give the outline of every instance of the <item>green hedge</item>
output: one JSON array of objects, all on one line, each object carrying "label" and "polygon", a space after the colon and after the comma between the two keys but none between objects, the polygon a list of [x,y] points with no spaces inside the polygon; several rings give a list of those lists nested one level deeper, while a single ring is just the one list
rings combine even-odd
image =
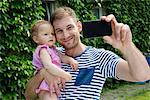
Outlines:
[{"label": "green hedge", "polygon": [[23,0],[25,1],[19,0],[3,0],[1,1],[0,2],[0,13],[1,11],[0,20],[0,31],[1,29],[0,38],[0,42],[1,40],[0,47],[0,58],[1,56],[2,60],[0,63],[0,99],[5,100],[19,100],[24,98],[23,95],[24,89],[28,78],[33,75],[33,70],[31,62],[32,58],[32,52],[35,46],[32,41],[30,37],[30,33],[29,33],[31,25],[33,22],[39,19],[43,19],[44,17],[45,10],[42,6],[42,1],[40,0]]},{"label": "green hedge", "polygon": [[8,57],[5,57],[0,65],[1,66],[0,71],[0,87],[1,91],[0,96],[2,100],[19,100],[23,98],[24,98],[24,91],[27,79],[29,79],[33,73],[33,68],[31,63],[31,59],[29,57],[20,55],[20,54],[16,55],[12,55]]},{"label": "green hedge", "polygon": [[42,5],[42,2],[39,0],[27,0],[23,1],[19,0],[3,0],[0,2],[1,10],[1,27],[0,25],[1,31],[1,46],[5,47],[4,48],[0,48],[1,50],[5,50],[6,52],[4,53],[11,53],[8,51],[15,51],[19,52],[19,53],[23,51],[24,52],[31,52],[33,47],[31,46],[33,45],[30,38],[29,30],[31,26],[32,22],[33,22],[38,19],[42,19],[44,15],[43,11],[44,12],[45,11],[41,5]]}]

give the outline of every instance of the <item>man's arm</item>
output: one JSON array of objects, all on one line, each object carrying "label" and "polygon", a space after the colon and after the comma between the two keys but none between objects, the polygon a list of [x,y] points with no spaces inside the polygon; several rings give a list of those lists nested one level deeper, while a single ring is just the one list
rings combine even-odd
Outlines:
[{"label": "man's arm", "polygon": [[[46,69],[42,68],[44,69],[42,69],[34,76],[29,80],[26,86],[25,95],[24,93],[26,100],[37,100],[38,96],[35,91],[36,91],[36,90],[39,86],[43,79],[44,80],[48,83],[50,89],[51,88],[53,88],[54,86],[55,91],[58,97],[59,95],[60,97],[60,86],[59,88],[58,83],[61,83],[58,81],[61,81],[62,88],[66,87],[65,86],[65,81],[63,80],[59,80],[58,77],[52,75],[48,73]],[[51,89],[50,94],[53,92],[52,89]]]},{"label": "man's arm", "polygon": [[130,29],[129,26],[122,23],[118,23],[115,18],[114,15],[107,15],[109,16],[104,16],[100,19],[107,21],[107,22],[111,22],[112,28],[112,36],[104,36],[103,38],[104,40],[115,48],[119,50],[123,55],[125,59],[120,61],[119,62],[117,66],[117,77],[120,79],[130,81],[144,81],[150,79],[150,69],[148,64],[145,58],[142,54],[136,47],[132,41],[132,34]]},{"label": "man's arm", "polygon": [[122,60],[118,63],[117,70],[117,77],[119,77],[121,79],[129,81],[145,81],[150,79],[150,69],[148,64],[145,58],[141,52],[134,46],[134,44],[133,44],[130,46],[126,47],[126,50],[124,50],[123,55],[126,60],[127,61]]},{"label": "man's arm", "polygon": [[[25,92],[24,96],[25,95],[26,100],[36,100],[37,99],[37,95],[35,91],[39,86],[41,82],[44,78],[43,77],[40,73],[38,73],[32,77],[28,82],[26,86]],[[42,72],[44,69],[41,69]]]}]

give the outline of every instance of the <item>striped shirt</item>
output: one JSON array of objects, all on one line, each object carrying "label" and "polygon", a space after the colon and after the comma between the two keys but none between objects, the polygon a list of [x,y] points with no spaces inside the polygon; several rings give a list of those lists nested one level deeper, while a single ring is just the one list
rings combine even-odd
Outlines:
[{"label": "striped shirt", "polygon": [[66,87],[61,93],[61,95],[60,100],[99,100],[100,98],[100,94],[103,86],[105,82],[106,78],[110,77],[111,78],[116,78],[116,66],[120,59],[117,55],[112,52],[102,49],[97,49],[89,46],[86,49],[81,55],[75,57],[74,59],[78,61],[79,64],[78,69],[77,71],[72,70],[70,65],[66,64],[63,63],[62,66],[63,69],[68,72],[72,75],[72,79],[71,81],[66,83]]}]

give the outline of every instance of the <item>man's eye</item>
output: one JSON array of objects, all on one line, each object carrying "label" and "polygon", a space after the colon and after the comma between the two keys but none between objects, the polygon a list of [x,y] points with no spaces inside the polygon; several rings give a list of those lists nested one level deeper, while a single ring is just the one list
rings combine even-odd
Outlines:
[{"label": "man's eye", "polygon": [[46,32],[44,35],[48,35]]},{"label": "man's eye", "polygon": [[67,28],[67,30],[71,30],[75,27],[71,25]]},{"label": "man's eye", "polygon": [[60,34],[64,31],[61,30],[58,30],[54,33],[59,34]]}]

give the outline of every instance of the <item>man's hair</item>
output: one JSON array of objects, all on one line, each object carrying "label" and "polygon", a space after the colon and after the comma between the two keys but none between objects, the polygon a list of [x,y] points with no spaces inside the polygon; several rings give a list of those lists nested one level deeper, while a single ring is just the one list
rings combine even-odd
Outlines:
[{"label": "man's hair", "polygon": [[60,7],[56,9],[52,15],[51,19],[52,25],[55,20],[59,20],[67,16],[71,16],[76,22],[78,19],[76,15],[74,10],[68,7]]},{"label": "man's hair", "polygon": [[40,25],[45,24],[49,24],[51,23],[45,20],[39,20],[33,24],[31,28],[31,37],[36,36],[38,33],[38,29]]}]

